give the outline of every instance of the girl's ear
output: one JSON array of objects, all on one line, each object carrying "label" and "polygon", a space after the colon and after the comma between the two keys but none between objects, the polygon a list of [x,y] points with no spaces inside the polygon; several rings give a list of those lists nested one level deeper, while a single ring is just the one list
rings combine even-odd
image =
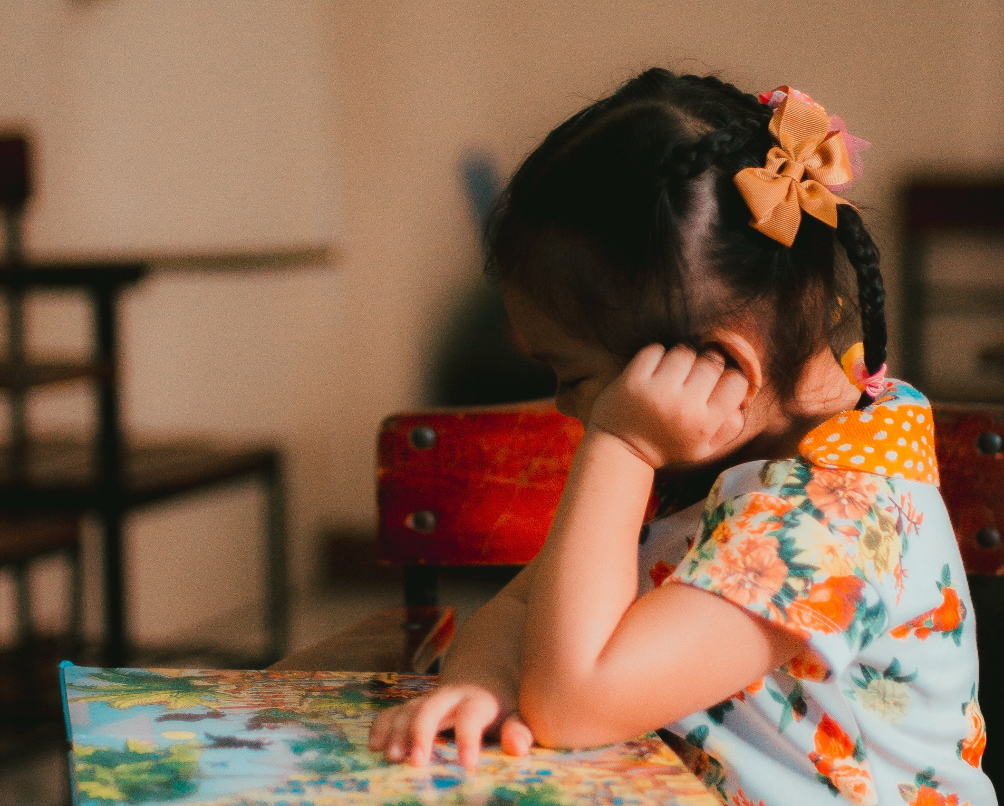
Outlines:
[{"label": "girl's ear", "polygon": [[763,365],[759,354],[747,338],[735,331],[722,328],[713,328],[705,337],[703,341],[705,345],[716,347],[725,354],[730,363],[734,364],[749,382],[750,387],[743,404],[743,408],[747,407],[756,396],[762,387],[764,378]]}]

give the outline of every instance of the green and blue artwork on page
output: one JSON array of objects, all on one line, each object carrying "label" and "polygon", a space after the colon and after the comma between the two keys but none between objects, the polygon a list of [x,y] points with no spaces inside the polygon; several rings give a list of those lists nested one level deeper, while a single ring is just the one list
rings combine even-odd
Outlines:
[{"label": "green and blue artwork on page", "polygon": [[454,746],[446,738],[438,740],[431,765],[422,768],[390,763],[367,749],[368,728],[377,711],[427,691],[435,678],[409,675],[320,672],[141,669],[96,669],[64,664],[62,670],[74,803],[78,806],[111,806],[115,804],[171,804],[175,806],[322,806],[326,804],[405,806],[475,804],[490,806],[549,806],[583,804],[602,806],[711,806],[717,802],[654,734],[594,751],[560,752],[536,749],[528,757],[515,760],[489,745],[476,772],[468,773],[458,764]]}]

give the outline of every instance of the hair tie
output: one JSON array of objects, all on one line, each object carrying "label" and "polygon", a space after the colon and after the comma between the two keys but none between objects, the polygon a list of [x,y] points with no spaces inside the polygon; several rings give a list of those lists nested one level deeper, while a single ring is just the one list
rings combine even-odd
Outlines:
[{"label": "hair tie", "polygon": [[865,393],[874,400],[881,394],[885,386],[887,367],[885,363],[872,375],[868,375],[864,357],[864,347],[862,342],[857,342],[845,352],[841,360],[841,365],[845,374],[852,384],[860,391]]},{"label": "hair tie", "polygon": [[[848,186],[856,175],[853,162],[861,163],[858,153],[870,144],[846,134],[846,128],[839,118],[830,116],[806,94],[785,86],[760,96],[760,101],[775,110],[768,126],[775,145],[769,150],[764,168],[745,168],[735,175],[734,182],[753,216],[750,225],[762,233],[786,246],[792,245],[800,225],[802,210],[836,229],[837,223],[837,204],[850,204],[833,192]],[[848,139],[853,143],[853,160],[848,145]]]}]

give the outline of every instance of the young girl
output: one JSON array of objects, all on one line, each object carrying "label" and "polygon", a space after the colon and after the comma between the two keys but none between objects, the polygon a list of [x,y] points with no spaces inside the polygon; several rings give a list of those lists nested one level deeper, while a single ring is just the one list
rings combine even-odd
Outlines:
[{"label": "young girl", "polygon": [[[786,87],[756,98],[712,77],[679,76],[654,68],[564,122],[531,154],[512,179],[489,229],[489,265],[501,278],[512,323],[534,354],[558,375],[557,408],[583,422],[586,430],[543,551],[502,592],[468,621],[450,649],[436,692],[381,714],[371,731],[371,746],[396,761],[428,762],[435,734],[452,727],[462,763],[474,767],[484,731],[498,731],[505,751],[524,755],[532,744],[577,748],[616,742],[655,729],[723,801],[736,806],[833,803],[980,806],[997,803],[992,786],[979,767],[985,739],[978,703],[975,631],[963,567],[939,488],[928,401],[905,383],[884,380],[886,330],[877,250],[856,209],[837,193],[851,180],[860,142],[807,96]],[[663,502],[662,517],[642,528],[652,486],[664,477],[717,480],[693,496]]]}]

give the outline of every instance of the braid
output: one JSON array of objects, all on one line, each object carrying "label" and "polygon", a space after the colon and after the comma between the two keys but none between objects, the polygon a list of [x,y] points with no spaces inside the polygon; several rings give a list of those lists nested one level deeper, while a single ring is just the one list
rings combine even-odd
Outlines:
[{"label": "braid", "polygon": [[836,235],[856,273],[859,295],[859,304],[861,315],[865,365],[869,375],[876,373],[886,361],[887,330],[884,310],[885,294],[879,266],[879,250],[864,225],[858,212],[848,204],[841,204],[837,206],[838,220]]},{"label": "braid", "polygon": [[760,102],[757,96],[743,91],[732,84],[724,81],[712,75],[702,76],[687,74],[679,77],[680,81],[712,90],[727,98],[755,117],[763,117],[768,120],[772,113],[768,107]]},{"label": "braid", "polygon": [[[713,76],[684,75],[679,77],[679,81],[708,90],[722,97],[731,109],[733,121],[689,143],[677,143],[669,151],[664,159],[662,172],[665,176],[684,179],[693,177],[703,172],[722,158],[739,152],[765,131],[771,117],[771,110],[755,96],[743,92],[734,86]],[[737,118],[734,113],[737,106],[741,113]],[[699,119],[703,117],[698,109],[694,111]]]},{"label": "braid", "polygon": [[761,122],[754,119],[745,119],[737,121],[717,130],[710,132],[693,142],[674,144],[667,153],[661,173],[665,176],[685,179],[694,177],[705,171],[721,157],[731,155],[742,149],[761,132]]}]

